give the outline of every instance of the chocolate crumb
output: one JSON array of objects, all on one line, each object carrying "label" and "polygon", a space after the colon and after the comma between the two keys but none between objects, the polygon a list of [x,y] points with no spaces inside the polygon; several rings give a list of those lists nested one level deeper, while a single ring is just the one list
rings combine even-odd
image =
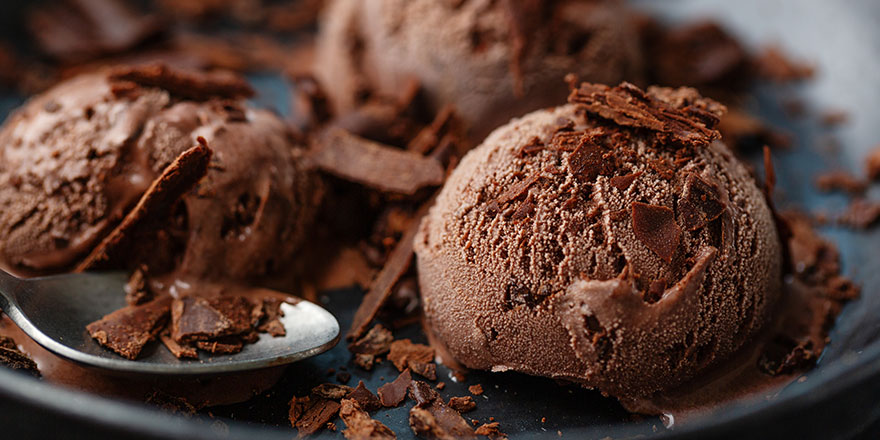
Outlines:
[{"label": "chocolate crumb", "polygon": [[499,422],[490,422],[492,423],[487,423],[479,427],[475,430],[475,434],[485,436],[492,440],[496,440],[507,439],[507,435],[500,431],[499,426]]},{"label": "chocolate crumb", "polygon": [[476,403],[471,396],[466,396],[462,397],[451,397],[449,401],[448,406],[457,411],[463,413],[471,411],[476,408]]},{"label": "chocolate crumb", "polygon": [[375,356],[370,354],[355,354],[353,361],[357,366],[367,371],[371,371],[374,365],[375,360]]},{"label": "chocolate crumb", "polygon": [[403,339],[392,342],[390,351],[387,357],[395,366],[400,371],[409,368],[415,363],[420,363],[424,364],[433,362],[435,355],[434,349],[427,345],[414,343],[409,339]]},{"label": "chocolate crumb", "polygon": [[88,333],[101,344],[124,357],[132,360],[136,359],[146,344],[155,338],[158,333],[163,329],[168,318],[171,298],[162,298],[139,306],[129,306],[111,313],[87,326]]},{"label": "chocolate crumb", "polygon": [[621,176],[616,176],[612,177],[609,181],[610,185],[616,188],[620,191],[626,191],[632,184],[643,172],[639,170],[639,172],[629,174]]},{"label": "chocolate crumb", "polygon": [[163,344],[173,355],[179,359],[189,358],[196,359],[198,358],[198,350],[194,347],[187,344],[180,344],[172,338],[167,330],[160,333],[160,339]]},{"label": "chocolate crumb", "polygon": [[660,258],[670,264],[681,239],[681,230],[675,221],[675,216],[672,210],[668,207],[637,202],[632,202],[632,223],[634,234],[643,244]]},{"label": "chocolate crumb", "polygon": [[468,387],[469,392],[475,395],[479,395],[483,394],[483,388],[481,384],[477,384]]},{"label": "chocolate crumb", "polygon": [[38,378],[41,377],[37,364],[27,355],[18,349],[14,341],[10,338],[0,335],[0,366],[26,373]]},{"label": "chocolate crumb", "polygon": [[446,383],[441,381],[442,382],[438,382],[435,386],[435,388],[439,390],[443,390],[446,386]]},{"label": "chocolate crumb", "polygon": [[407,364],[413,372],[424,377],[429,380],[433,381],[437,379],[436,370],[436,364],[432,363],[424,363],[411,361]]},{"label": "chocolate crumb", "polygon": [[371,412],[380,409],[382,406],[380,399],[369,390],[361,380],[358,385],[352,392],[345,396],[346,399],[352,399],[356,401],[360,407],[366,411]]},{"label": "chocolate crumb", "polygon": [[366,410],[361,408],[358,402],[352,399],[344,399],[341,403],[339,414],[341,418],[346,425],[346,429],[342,432],[346,439],[353,440],[388,439],[396,439],[396,435],[387,426],[380,422],[371,418]]},{"label": "chocolate crumb", "polygon": [[338,428],[336,424],[332,422],[328,422],[325,427],[329,430],[333,432],[335,432],[339,429]]},{"label": "chocolate crumb", "polygon": [[410,370],[406,369],[394,381],[381,386],[377,389],[378,396],[383,406],[388,407],[396,407],[405,399],[408,389],[412,381]]}]

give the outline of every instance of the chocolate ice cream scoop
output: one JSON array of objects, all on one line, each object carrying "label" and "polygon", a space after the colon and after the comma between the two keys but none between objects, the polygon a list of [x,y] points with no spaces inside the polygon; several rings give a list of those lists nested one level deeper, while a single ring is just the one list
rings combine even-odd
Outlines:
[{"label": "chocolate ice cream scoop", "polygon": [[560,0],[556,1],[480,0],[454,1],[417,0],[337,0],[331,2],[324,14],[317,46],[315,73],[323,85],[337,114],[346,115],[372,96],[399,96],[408,80],[417,80],[423,87],[430,109],[436,113],[444,104],[451,104],[469,126],[473,138],[480,140],[492,129],[526,112],[558,104],[567,93],[561,78],[572,71],[584,80],[608,83],[634,79],[641,65],[637,36],[621,2],[600,0]]},{"label": "chocolate ice cream scoop", "polygon": [[585,83],[571,93],[568,105],[537,111],[499,128],[465,157],[449,178],[415,240],[421,289],[429,330],[466,367],[498,371],[512,370],[577,382],[617,396],[642,396],[674,386],[730,356],[761,329],[781,291],[781,246],[774,219],[763,194],[745,167],[728,151],[713,128],[725,108],[690,89],[652,88],[646,93],[627,83],[613,88]]},{"label": "chocolate ice cream scoop", "polygon": [[[295,141],[281,120],[270,112],[250,108],[243,99],[253,93],[245,81],[231,75],[176,72],[160,66],[137,68],[118,68],[75,77],[30,100],[0,128],[0,264],[20,274],[35,275],[76,269],[121,268],[146,264],[152,274],[174,269],[193,278],[247,280],[287,272],[317,210],[321,191],[317,175],[305,166],[304,148]],[[190,168],[175,170],[196,187],[182,195],[182,203],[175,204],[177,197],[133,209],[140,198],[169,190],[161,184],[149,187],[175,159],[196,144],[199,137],[213,152],[207,170]]]}]

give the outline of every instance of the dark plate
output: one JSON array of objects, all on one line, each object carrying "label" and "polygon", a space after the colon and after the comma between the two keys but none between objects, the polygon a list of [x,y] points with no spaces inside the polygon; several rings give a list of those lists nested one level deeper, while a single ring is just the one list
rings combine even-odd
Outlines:
[{"label": "dark plate", "polygon": [[[477,399],[479,409],[465,416],[486,422],[492,416],[501,422],[503,431],[515,437],[556,437],[559,430],[565,438],[622,438],[639,434],[660,438],[877,438],[880,434],[880,293],[880,228],[865,233],[829,227],[821,232],[840,246],[846,274],[864,286],[862,298],[846,307],[832,334],[832,341],[815,370],[769,399],[762,396],[722,407],[710,416],[666,430],[658,419],[633,419],[613,400],[582,389],[558,385],[553,381],[511,373],[496,374],[473,372],[464,383],[452,383],[444,366],[439,368],[440,379],[448,383],[443,396],[467,395],[467,385],[481,383],[486,393]],[[817,193],[812,183],[817,174],[832,167],[862,172],[862,159],[870,148],[880,142],[880,3],[873,0],[826,1],[746,0],[696,0],[640,1],[635,4],[673,22],[707,17],[720,21],[749,44],[779,43],[788,53],[817,63],[818,77],[804,84],[757,88],[751,110],[795,135],[794,149],[774,152],[781,195],[779,204],[814,211],[836,212],[847,204],[844,197]],[[165,438],[178,439],[221,438],[291,438],[296,434],[286,426],[286,401],[321,382],[334,382],[326,370],[345,366],[352,375],[351,386],[363,379],[372,390],[397,374],[387,362],[368,374],[352,366],[345,346],[339,346],[320,356],[291,366],[278,386],[246,403],[211,409],[216,417],[176,418],[146,407],[66,390],[0,369],[0,438]],[[322,300],[346,330],[361,294],[348,290],[327,293]],[[253,78],[261,94],[256,103],[286,111],[284,84],[273,75]],[[378,411],[374,416],[391,427],[402,438],[412,437],[407,421],[408,404],[399,408]],[[832,131],[818,123],[820,112],[830,109],[846,110],[850,120]],[[787,118],[780,103],[792,98],[802,99],[808,106],[808,116],[796,119]],[[17,2],[5,2],[0,8],[0,25],[18,24]],[[395,332],[396,336],[423,340],[419,329],[413,326]],[[21,102],[21,98],[7,95],[0,100],[2,114]],[[868,195],[880,199],[880,188],[873,187]],[[830,139],[840,145],[839,149],[828,148]],[[339,433],[324,433],[326,437],[340,438]]]}]

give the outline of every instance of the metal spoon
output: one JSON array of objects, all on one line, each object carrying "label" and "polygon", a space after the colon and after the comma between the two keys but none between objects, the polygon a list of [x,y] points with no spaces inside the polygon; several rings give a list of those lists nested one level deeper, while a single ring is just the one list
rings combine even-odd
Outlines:
[{"label": "metal spoon", "polygon": [[339,325],[333,315],[316,304],[303,300],[293,304],[281,304],[284,315],[281,319],[287,334],[281,338],[262,333],[258,342],[246,345],[238,354],[213,356],[201,354],[199,359],[177,359],[160,343],[150,343],[136,361],[128,360],[100,346],[86,331],[86,325],[125,306],[124,287],[127,276],[122,273],[90,273],[62,275],[31,279],[20,279],[0,270],[0,309],[33,340],[56,355],[86,365],[119,372],[161,375],[189,375],[243,371],[287,364],[319,354],[333,347],[339,341]]}]

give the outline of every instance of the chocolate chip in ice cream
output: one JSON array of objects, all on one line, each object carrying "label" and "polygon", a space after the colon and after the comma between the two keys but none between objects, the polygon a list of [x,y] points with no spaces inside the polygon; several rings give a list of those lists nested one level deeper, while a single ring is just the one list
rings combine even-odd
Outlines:
[{"label": "chocolate chip in ice cream", "polygon": [[651,205],[638,202],[632,202],[632,226],[635,237],[659,257],[669,263],[676,251],[681,239],[681,231],[675,220],[674,212],[669,208],[665,206]]}]

